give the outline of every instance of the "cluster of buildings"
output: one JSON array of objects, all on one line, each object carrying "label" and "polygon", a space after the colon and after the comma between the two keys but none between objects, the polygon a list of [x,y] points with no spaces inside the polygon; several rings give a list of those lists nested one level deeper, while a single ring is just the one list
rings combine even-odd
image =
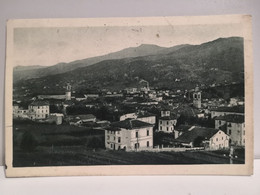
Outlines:
[{"label": "cluster of buildings", "polygon": [[[64,121],[71,125],[81,126],[90,125],[97,127],[105,131],[105,148],[112,150],[124,150],[126,151],[151,149],[154,148],[154,133],[164,133],[172,136],[169,142],[174,147],[203,147],[210,150],[227,149],[232,145],[241,146],[245,146],[245,135],[244,108],[243,99],[239,98],[231,98],[229,103],[223,103],[223,100],[202,100],[202,92],[198,86],[189,94],[192,98],[191,102],[187,102],[187,97],[179,92],[174,93],[169,90],[151,90],[148,82],[141,79],[139,88],[130,88],[117,92],[112,92],[108,91],[104,94],[88,94],[72,96],[71,90],[71,86],[67,84],[65,95],[40,95],[25,108],[14,104],[13,107],[13,118],[27,119],[37,121],[51,122],[58,125],[63,123]],[[121,107],[126,107],[133,112],[124,112],[116,121],[106,121],[97,119],[94,114],[81,114],[67,115],[66,108],[74,105],[75,102],[79,102],[87,108],[91,109],[96,107],[100,98],[103,100],[102,105],[115,112],[120,112]],[[202,127],[195,124],[185,125],[178,125],[178,119],[183,113],[198,118],[206,119],[210,116],[215,122],[215,128]],[[62,113],[50,113],[51,102],[47,100],[51,100],[57,106],[62,106]],[[114,103],[110,100],[119,100]],[[151,111],[153,108],[157,113]],[[107,98],[109,101],[103,101]]]}]

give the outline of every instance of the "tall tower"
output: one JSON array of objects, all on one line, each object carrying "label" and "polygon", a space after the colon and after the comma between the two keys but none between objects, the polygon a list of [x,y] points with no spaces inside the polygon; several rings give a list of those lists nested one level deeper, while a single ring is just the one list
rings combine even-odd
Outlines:
[{"label": "tall tower", "polygon": [[65,99],[67,100],[71,100],[71,86],[68,82],[66,88]]},{"label": "tall tower", "polygon": [[193,94],[193,106],[197,108],[201,108],[201,92],[198,86],[197,85]]}]

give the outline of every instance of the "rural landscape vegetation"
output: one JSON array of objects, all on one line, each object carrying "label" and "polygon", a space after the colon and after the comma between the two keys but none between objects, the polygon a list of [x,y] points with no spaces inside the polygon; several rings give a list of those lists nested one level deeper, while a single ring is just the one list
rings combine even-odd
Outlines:
[{"label": "rural landscape vegetation", "polygon": [[171,47],[164,47],[148,44],[144,44],[105,55],[78,60],[67,63],[61,63],[51,66],[15,66],[13,70],[13,167],[85,165],[126,165],[157,164],[243,164],[245,160],[245,137],[246,133],[244,118],[244,50],[242,37],[226,37],[195,45],[184,44]]}]

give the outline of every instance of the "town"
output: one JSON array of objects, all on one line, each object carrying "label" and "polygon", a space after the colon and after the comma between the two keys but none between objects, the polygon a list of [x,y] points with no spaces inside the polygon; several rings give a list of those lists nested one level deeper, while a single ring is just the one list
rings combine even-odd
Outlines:
[{"label": "town", "polygon": [[[14,144],[18,145],[14,148],[21,148],[26,149],[27,143],[27,152],[41,146],[50,146],[52,154],[57,146],[72,146],[77,144],[79,139],[81,145],[87,145],[80,139],[80,135],[86,136],[85,142],[88,142],[88,148],[93,151],[102,150],[102,154],[107,151],[120,151],[125,152],[125,154],[133,152],[147,152],[153,155],[163,152],[169,152],[176,153],[181,152],[204,151],[211,155],[218,155],[229,163],[233,163],[233,160],[238,160],[234,163],[244,163],[245,130],[244,107],[244,97],[217,98],[211,95],[209,91],[217,87],[231,87],[237,83],[224,84],[220,86],[201,84],[192,89],[179,90],[161,89],[151,87],[148,81],[141,79],[136,87],[131,87],[120,90],[113,91],[104,89],[89,93],[81,93],[74,91],[70,83],[64,83],[64,94],[39,94],[25,101],[14,97],[13,108],[14,134]],[[41,135],[46,136],[43,140],[37,137],[37,132],[29,132],[35,136],[28,135],[26,128],[26,123],[37,126],[36,131],[45,125],[46,130],[42,130]],[[77,131],[77,139],[68,142],[69,136]],[[54,137],[60,134],[65,135],[63,131],[66,131],[66,138],[61,142],[62,136],[56,139]],[[17,135],[23,130],[27,133]],[[26,142],[23,147],[23,139],[26,139]],[[46,144],[52,139],[51,144]],[[47,134],[52,136],[46,138]],[[55,128],[52,133],[52,128]],[[233,152],[236,150],[240,152]]]}]

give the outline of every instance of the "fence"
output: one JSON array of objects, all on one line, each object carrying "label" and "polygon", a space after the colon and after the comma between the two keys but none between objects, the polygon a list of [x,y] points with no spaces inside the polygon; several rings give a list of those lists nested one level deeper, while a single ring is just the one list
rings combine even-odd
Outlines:
[{"label": "fence", "polygon": [[154,147],[146,148],[139,148],[134,150],[130,150],[130,151],[134,151],[138,152],[142,151],[153,152],[179,152],[190,151],[201,150],[205,150],[205,148],[203,147],[186,148],[181,148],[165,147],[161,147],[161,148],[158,146]]}]

